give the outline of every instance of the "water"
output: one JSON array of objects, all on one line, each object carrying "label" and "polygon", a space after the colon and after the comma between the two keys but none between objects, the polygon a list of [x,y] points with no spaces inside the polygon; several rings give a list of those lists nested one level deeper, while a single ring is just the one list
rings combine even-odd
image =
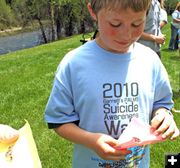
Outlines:
[{"label": "water", "polygon": [[38,45],[42,43],[42,36],[40,31],[34,31],[32,32],[27,32],[11,36],[1,37],[0,38],[0,54],[3,54],[18,50],[24,49],[26,48],[30,48]]}]

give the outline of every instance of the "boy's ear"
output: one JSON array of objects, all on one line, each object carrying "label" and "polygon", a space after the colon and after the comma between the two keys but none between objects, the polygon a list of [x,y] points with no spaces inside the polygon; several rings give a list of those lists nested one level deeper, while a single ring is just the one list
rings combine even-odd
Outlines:
[{"label": "boy's ear", "polygon": [[97,17],[92,8],[91,3],[88,3],[87,6],[89,12],[92,18],[96,21],[97,21]]}]

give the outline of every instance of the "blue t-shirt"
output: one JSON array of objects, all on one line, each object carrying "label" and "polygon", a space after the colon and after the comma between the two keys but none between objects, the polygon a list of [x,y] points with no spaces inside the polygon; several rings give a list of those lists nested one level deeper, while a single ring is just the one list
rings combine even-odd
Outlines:
[{"label": "blue t-shirt", "polygon": [[[133,44],[133,49],[128,53],[122,54],[112,53],[99,47],[95,40],[89,42],[70,52],[63,58],[57,70],[52,91],[45,112],[45,120],[49,123],[62,123],[73,122],[79,120],[79,127],[90,132],[107,134],[117,139],[130,121],[133,116],[137,117],[148,123],[150,122],[152,115],[152,111],[160,107],[166,107],[167,109],[171,109],[173,104],[172,99],[172,92],[166,71],[156,53],[149,48],[137,43]],[[91,168],[111,166],[112,167],[131,167],[137,164],[137,167],[148,168],[149,166],[149,147],[137,147],[131,148],[133,154],[126,156],[127,159],[115,162],[103,160],[93,151],[81,145],[75,144],[74,148],[72,168]]]}]

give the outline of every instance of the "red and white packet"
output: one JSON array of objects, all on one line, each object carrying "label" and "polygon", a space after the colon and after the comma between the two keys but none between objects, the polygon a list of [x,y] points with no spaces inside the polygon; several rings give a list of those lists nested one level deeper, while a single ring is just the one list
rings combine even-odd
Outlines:
[{"label": "red and white packet", "polygon": [[118,145],[113,148],[120,150],[125,149],[136,146],[142,146],[150,144],[152,144],[164,141],[165,139],[162,138],[162,134],[156,135],[155,133],[155,129],[148,124],[135,117],[134,117],[125,129],[121,135],[118,140],[119,141],[119,145]]}]

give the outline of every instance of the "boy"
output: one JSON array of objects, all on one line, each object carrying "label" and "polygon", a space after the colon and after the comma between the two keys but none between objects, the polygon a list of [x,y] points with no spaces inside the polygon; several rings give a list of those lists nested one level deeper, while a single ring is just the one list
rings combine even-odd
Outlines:
[{"label": "boy", "polygon": [[163,133],[163,138],[169,137],[173,140],[179,135],[179,131],[169,111],[173,107],[172,97],[172,93],[166,72],[157,55],[150,49],[136,42],[143,32],[146,16],[151,0],[91,0],[88,4],[88,9],[91,15],[98,25],[99,35],[95,40],[88,42],[67,54],[61,62],[59,66],[55,77],[54,84],[46,109],[45,118],[50,128],[54,128],[57,133],[64,138],[75,143],[74,150],[72,168],[79,168],[114,167],[140,167],[144,168],[149,167],[149,147],[135,147],[130,149],[118,150],[114,148],[118,143],[117,139],[121,134],[130,121],[133,116],[137,117],[145,122],[150,123],[156,130],[156,134]]}]

